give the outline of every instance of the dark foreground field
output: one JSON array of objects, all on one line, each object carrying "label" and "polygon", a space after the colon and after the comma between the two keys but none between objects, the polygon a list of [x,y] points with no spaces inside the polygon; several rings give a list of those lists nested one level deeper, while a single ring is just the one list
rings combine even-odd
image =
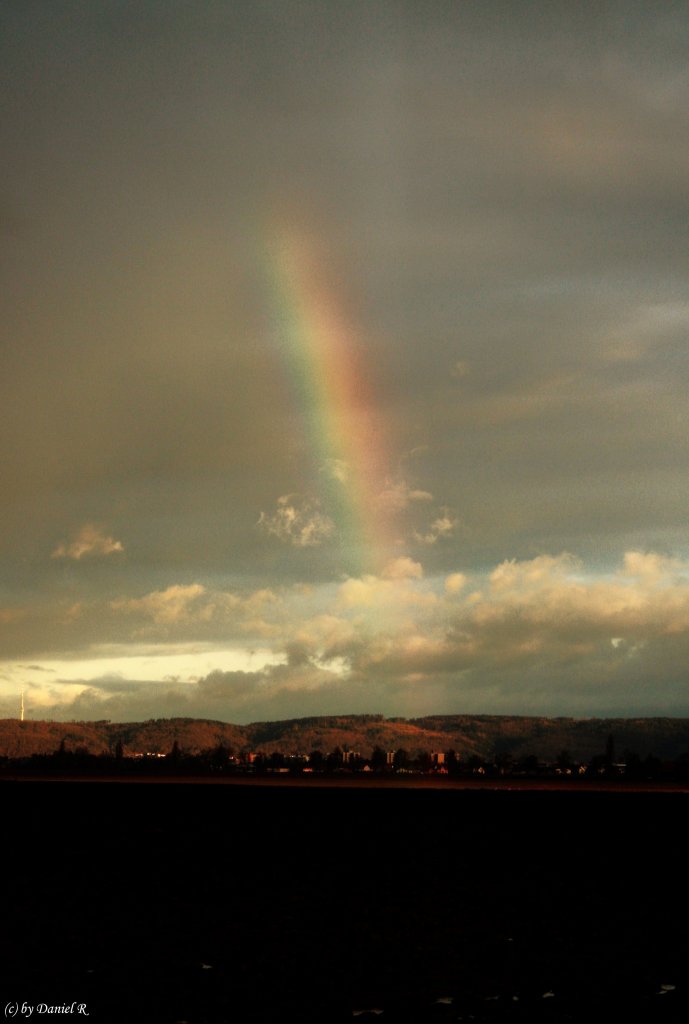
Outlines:
[{"label": "dark foreground field", "polygon": [[3,782],[0,791],[3,804],[4,854],[0,1011],[15,1003],[36,1007],[32,1020],[46,1019],[37,1008],[84,1002],[92,1021],[209,1022],[340,1021],[581,1021],[634,1017],[649,1021],[686,1021],[689,1013],[689,906],[685,833],[689,796],[679,793],[535,792],[267,787],[31,782]]}]

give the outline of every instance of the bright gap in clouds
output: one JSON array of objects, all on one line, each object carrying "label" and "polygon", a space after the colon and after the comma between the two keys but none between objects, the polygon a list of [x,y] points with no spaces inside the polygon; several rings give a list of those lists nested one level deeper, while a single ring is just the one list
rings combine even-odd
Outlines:
[{"label": "bright gap in clouds", "polygon": [[92,646],[82,657],[39,659],[31,663],[12,661],[0,662],[0,684],[3,696],[9,698],[26,687],[30,688],[30,702],[42,706],[50,706],[54,701],[53,687],[69,686],[72,696],[98,683],[133,683],[190,684],[213,672],[257,672],[269,666],[284,663],[283,654],[263,649],[220,648],[192,643],[183,645],[121,645],[113,644]]}]

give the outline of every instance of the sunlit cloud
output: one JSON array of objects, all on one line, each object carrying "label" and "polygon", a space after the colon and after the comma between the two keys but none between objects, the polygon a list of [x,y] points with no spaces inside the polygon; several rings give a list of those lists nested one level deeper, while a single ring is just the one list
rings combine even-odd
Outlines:
[{"label": "sunlit cloud", "polygon": [[81,527],[73,541],[69,543],[61,542],[53,551],[51,557],[55,559],[65,558],[77,561],[85,557],[107,556],[124,551],[123,543],[107,535],[98,527],[93,524],[86,524]]},{"label": "sunlit cloud", "polygon": [[208,618],[213,607],[199,600],[206,594],[205,587],[200,584],[193,584],[188,586],[173,585],[162,591],[149,594],[141,598],[114,601],[111,606],[114,610],[141,614],[152,619],[154,623],[169,625],[195,618]]},{"label": "sunlit cloud", "polygon": [[381,575],[385,579],[393,580],[412,579],[420,579],[423,575],[423,569],[420,563],[413,560],[406,556],[402,556],[388,563],[382,571]]},{"label": "sunlit cloud", "polygon": [[652,583],[657,583],[663,580],[669,581],[679,576],[686,576],[689,569],[689,564],[676,558],[672,558],[651,552],[630,551],[625,553],[623,561],[623,567],[620,571],[620,577],[630,577]]},{"label": "sunlit cloud", "polygon": [[268,534],[296,547],[317,547],[335,534],[335,524],[330,517],[321,512],[317,502],[292,494],[278,497],[276,510],[272,513],[261,512],[258,522],[259,529]]},{"label": "sunlit cloud", "polygon": [[431,522],[427,530],[423,533],[416,531],[414,533],[414,539],[419,543],[425,545],[434,545],[438,540],[448,538],[452,536],[458,524],[458,520],[450,515],[449,510],[443,510],[439,516]]},{"label": "sunlit cloud", "polygon": [[466,585],[467,583],[467,577],[462,573],[457,572],[451,574],[446,577],[444,586],[445,592],[449,595],[459,594]]}]

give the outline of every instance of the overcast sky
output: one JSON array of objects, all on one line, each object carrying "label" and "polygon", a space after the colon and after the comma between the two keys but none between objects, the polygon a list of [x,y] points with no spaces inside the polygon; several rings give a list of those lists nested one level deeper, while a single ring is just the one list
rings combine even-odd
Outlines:
[{"label": "overcast sky", "polygon": [[23,688],[28,717],[138,719],[183,714],[238,722],[347,712],[689,715],[689,345],[689,21],[684,3],[383,0],[24,0],[0,5],[1,263],[0,715],[16,716]]}]

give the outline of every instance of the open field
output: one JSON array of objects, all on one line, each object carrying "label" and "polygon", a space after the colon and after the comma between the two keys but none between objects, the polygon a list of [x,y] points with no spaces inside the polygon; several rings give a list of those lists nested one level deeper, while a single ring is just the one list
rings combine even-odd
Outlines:
[{"label": "open field", "polygon": [[310,789],[411,790],[456,790],[480,792],[619,793],[662,793],[689,794],[689,782],[639,781],[577,778],[569,779],[507,777],[503,778],[455,778],[439,775],[393,775],[379,774],[369,775],[344,773],[340,775],[231,775],[225,776],[145,775],[44,774],[21,770],[14,772],[10,770],[0,777],[0,788],[5,784],[38,782],[44,784],[108,783],[113,785],[232,786],[246,789],[255,787],[282,790],[306,788]]},{"label": "open field", "polygon": [[375,1021],[536,1020],[589,1022],[594,1011],[615,1020],[640,1012],[646,1021],[685,1020],[689,1001],[688,887],[684,835],[689,795],[682,793],[498,790],[494,787],[323,785],[230,784],[57,782],[5,783],[0,789],[4,806],[6,867],[2,938],[2,1001],[87,1003],[91,1021],[195,1022],[252,1021]]}]

